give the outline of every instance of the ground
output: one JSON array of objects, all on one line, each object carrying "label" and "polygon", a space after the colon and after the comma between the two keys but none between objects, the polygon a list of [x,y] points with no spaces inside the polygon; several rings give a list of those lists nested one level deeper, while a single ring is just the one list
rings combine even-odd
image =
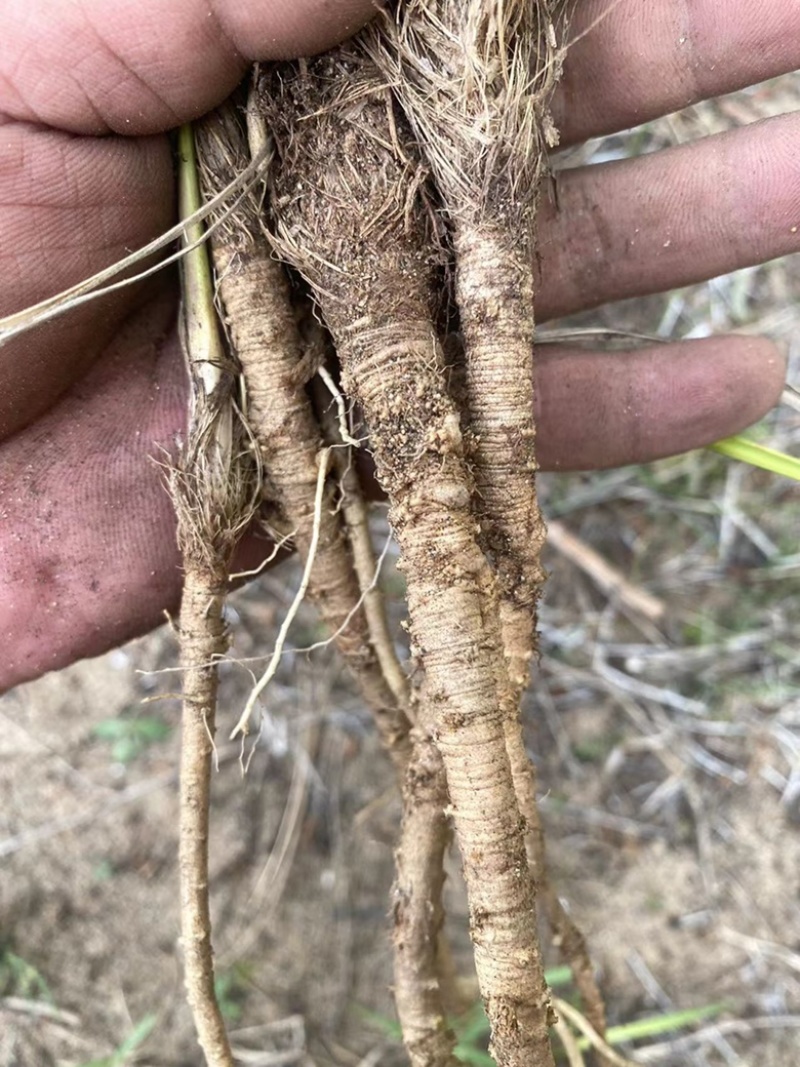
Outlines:
[{"label": "ground", "polygon": [[[780,1067],[796,1061],[800,1008],[800,559],[797,538],[798,487],[705,452],[611,473],[542,479],[544,507],[579,541],[576,549],[548,548],[550,580],[541,616],[543,658],[528,709],[529,746],[537,764],[552,867],[562,895],[588,936],[614,1025],[683,1008],[726,1005],[713,1022],[655,1037],[625,1052],[639,1063]],[[0,858],[0,1067],[141,1063],[157,1067],[187,1067],[201,1062],[182,995],[176,899],[176,776],[178,733],[174,637],[167,627],[144,639],[21,688],[0,700]],[[243,777],[238,746],[221,738],[214,785],[212,881],[220,991],[242,1064],[387,1065],[405,1062],[393,1037],[387,916],[399,803],[369,721],[330,649],[301,651],[321,638],[312,610],[303,608],[270,698],[260,737]],[[791,349],[790,378],[800,379],[800,263],[784,261],[662,297],[615,306],[575,323],[680,336],[727,328],[769,333]],[[250,684],[245,660],[268,652],[299,575],[288,564],[236,594],[231,603],[232,661],[223,670],[222,722],[234,722]],[[590,148],[595,158],[659,147],[797,106],[797,75],[649,125],[631,138],[608,138]],[[761,439],[796,453],[800,415],[782,406],[759,427]],[[451,857],[448,888],[452,930],[462,962],[468,961],[457,857]],[[620,596],[599,589],[591,549],[626,575],[634,590]],[[402,588],[390,554],[383,585],[398,606]],[[643,590],[655,598],[649,620],[631,598]],[[386,537],[385,518],[377,510],[376,537]]]}]

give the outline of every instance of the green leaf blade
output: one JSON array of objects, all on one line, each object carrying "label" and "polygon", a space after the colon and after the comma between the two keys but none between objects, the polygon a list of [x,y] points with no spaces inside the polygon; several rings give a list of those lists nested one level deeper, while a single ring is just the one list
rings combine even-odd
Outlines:
[{"label": "green leaf blade", "polygon": [[720,440],[708,447],[712,450],[727,457],[793,480],[800,482],[800,458],[779,451],[759,444],[741,435]]}]

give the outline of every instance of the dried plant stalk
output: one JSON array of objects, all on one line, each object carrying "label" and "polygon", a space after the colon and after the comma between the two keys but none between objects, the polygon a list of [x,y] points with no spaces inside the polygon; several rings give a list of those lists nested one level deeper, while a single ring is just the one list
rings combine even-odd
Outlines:
[{"label": "dried plant stalk", "polygon": [[[276,499],[303,562],[307,561],[315,520],[318,526],[309,592],[375,718],[383,744],[397,765],[404,770],[409,754],[407,715],[385,678],[372,640],[347,537],[336,503],[334,483],[327,483],[320,511],[315,502],[322,438],[305,386],[314,369],[306,358],[306,347],[298,327],[284,270],[273,254],[266,238],[258,190],[244,197],[212,235],[211,242],[219,290],[233,347],[242,367],[247,390],[247,417],[260,450],[269,494]],[[250,162],[247,138],[235,106],[229,103],[203,120],[198,129],[201,170],[206,195],[213,196]]]},{"label": "dried plant stalk", "polygon": [[472,484],[465,459],[459,415],[447,391],[444,358],[433,323],[435,267],[430,227],[419,202],[420,169],[406,130],[373,66],[344,48],[324,58],[274,72],[263,96],[280,155],[273,169],[272,208],[283,254],[310,281],[337,347],[348,393],[360,402],[368,422],[380,480],[387,493],[406,578],[413,643],[426,672],[426,714],[445,765],[450,805],[463,859],[478,975],[492,1029],[494,1054],[502,1067],[550,1067],[549,1006],[537,943],[533,884],[525,855],[523,829],[510,772],[499,692],[505,677],[499,631],[496,582],[478,544],[471,509]]},{"label": "dried plant stalk", "polygon": [[[209,801],[217,691],[217,661],[228,647],[222,613],[232,552],[255,510],[257,488],[244,427],[237,408],[238,369],[225,352],[217,327],[210,270],[202,247],[197,247],[182,260],[182,336],[191,384],[191,409],[186,443],[178,466],[170,472],[170,486],[178,521],[178,538],[184,564],[184,588],[179,623],[183,688],[183,722],[180,773],[179,864],[182,939],[184,951],[186,989],[200,1044],[210,1067],[233,1067],[234,1062],[215,992],[208,885]],[[183,218],[196,208],[199,198],[191,128],[181,130],[180,201]],[[199,223],[186,239],[197,245]]]}]

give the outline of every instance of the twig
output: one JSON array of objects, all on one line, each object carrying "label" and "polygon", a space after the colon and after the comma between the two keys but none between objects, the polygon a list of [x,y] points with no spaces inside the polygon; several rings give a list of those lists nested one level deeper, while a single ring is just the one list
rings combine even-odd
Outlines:
[{"label": "twig", "polygon": [[706,702],[687,697],[668,689],[652,685],[634,678],[607,663],[599,647],[597,645],[592,665],[594,670],[613,687],[636,696],[691,715],[704,716],[708,714],[708,706]]},{"label": "twig", "polygon": [[0,999],[0,1010],[28,1016],[71,1029],[77,1028],[81,1023],[81,1019],[77,1014],[60,1009],[42,1000],[32,1000],[20,997],[10,996]]},{"label": "twig", "polygon": [[642,823],[626,817],[615,815],[602,809],[583,807],[568,803],[554,803],[546,796],[539,800],[539,808],[552,817],[561,818],[572,818],[589,825],[612,831],[626,837],[631,837],[638,840],[650,840],[666,836],[666,830],[651,823]]},{"label": "twig", "polygon": [[[300,1015],[293,1015],[272,1023],[240,1028],[232,1032],[231,1036],[239,1041],[246,1038],[262,1047],[258,1049],[251,1049],[238,1044],[234,1048],[234,1054],[237,1061],[250,1067],[289,1067],[300,1062],[307,1054],[305,1024],[304,1018]],[[292,1047],[267,1049],[263,1046],[270,1043],[276,1045],[280,1042],[285,1043],[287,1036]]]},{"label": "twig", "polygon": [[616,599],[625,607],[642,615],[653,623],[660,621],[665,614],[666,606],[663,601],[630,582],[619,570],[611,565],[595,550],[577,537],[558,520],[549,520],[548,525],[548,543],[558,552],[588,574],[609,597]]},{"label": "twig", "polygon": [[637,1064],[655,1063],[664,1058],[691,1052],[693,1048],[718,1036],[748,1036],[756,1031],[800,1028],[800,1015],[762,1016],[744,1020],[727,1020],[702,1028],[687,1036],[637,1049]]},{"label": "twig", "polygon": [[261,695],[275,674],[277,670],[289,630],[306,595],[311,577],[317,548],[319,542],[320,520],[328,463],[332,449],[326,447],[318,455],[318,471],[315,501],[315,513],[309,550],[299,588],[279,630],[272,656],[266,669],[253,688],[240,718],[230,735],[230,739],[235,739],[240,733],[246,736],[250,718]]},{"label": "twig", "polygon": [[381,1063],[387,1052],[387,1043],[381,1043],[369,1051],[358,1063],[355,1067],[377,1067]]},{"label": "twig", "polygon": [[572,1032],[562,1018],[558,1017],[553,1027],[561,1043],[568,1061],[569,1067],[586,1067],[585,1060],[576,1040]]},{"label": "twig", "polygon": [[344,397],[327,369],[324,365],[320,365],[317,370],[317,374],[333,398],[337,408],[339,433],[342,441],[353,448],[359,448],[361,443],[350,435],[349,430],[347,412]]},{"label": "twig", "polygon": [[729,927],[722,926],[719,930],[719,935],[721,939],[738,946],[751,953],[765,956],[788,967],[800,974],[800,954],[782,945],[759,938],[744,934]]},{"label": "twig", "polygon": [[625,1058],[618,1053],[602,1038],[597,1033],[588,1021],[580,1012],[567,1002],[559,998],[554,998],[554,1006],[557,1012],[562,1015],[580,1031],[594,1049],[599,1052],[606,1061],[616,1067],[637,1067],[634,1062]]}]

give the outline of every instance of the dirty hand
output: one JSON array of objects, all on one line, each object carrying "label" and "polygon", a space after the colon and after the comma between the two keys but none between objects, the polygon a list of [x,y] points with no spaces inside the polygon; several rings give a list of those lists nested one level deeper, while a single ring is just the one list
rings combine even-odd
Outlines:
[{"label": "dirty hand", "polygon": [[[167,130],[212,108],[233,89],[252,60],[309,54],[356,30],[374,8],[372,0],[173,0],[123,0],[112,6],[96,0],[5,0],[0,45],[0,226],[3,262],[0,315],[19,310],[78,281],[156,236],[174,221],[173,174]],[[171,508],[153,457],[172,447],[185,417],[185,382],[175,334],[175,280],[164,273],[150,287],[124,290],[0,349],[0,641],[0,690],[146,631],[175,606],[181,584]],[[558,180],[558,209],[545,201],[540,231],[541,281],[537,307],[541,322],[606,302],[677,287],[800,248],[800,115],[793,114],[643,158],[567,171]],[[538,357],[539,453],[543,467],[566,470],[640,462],[707,443],[757,420],[776,400],[783,378],[783,361],[770,342],[727,336],[609,355],[543,346]],[[611,7],[611,13],[572,48],[555,108],[565,145],[627,127],[690,103],[794,69],[800,62],[800,9],[777,0],[670,0],[654,6],[646,0],[583,0],[573,38]]]}]

